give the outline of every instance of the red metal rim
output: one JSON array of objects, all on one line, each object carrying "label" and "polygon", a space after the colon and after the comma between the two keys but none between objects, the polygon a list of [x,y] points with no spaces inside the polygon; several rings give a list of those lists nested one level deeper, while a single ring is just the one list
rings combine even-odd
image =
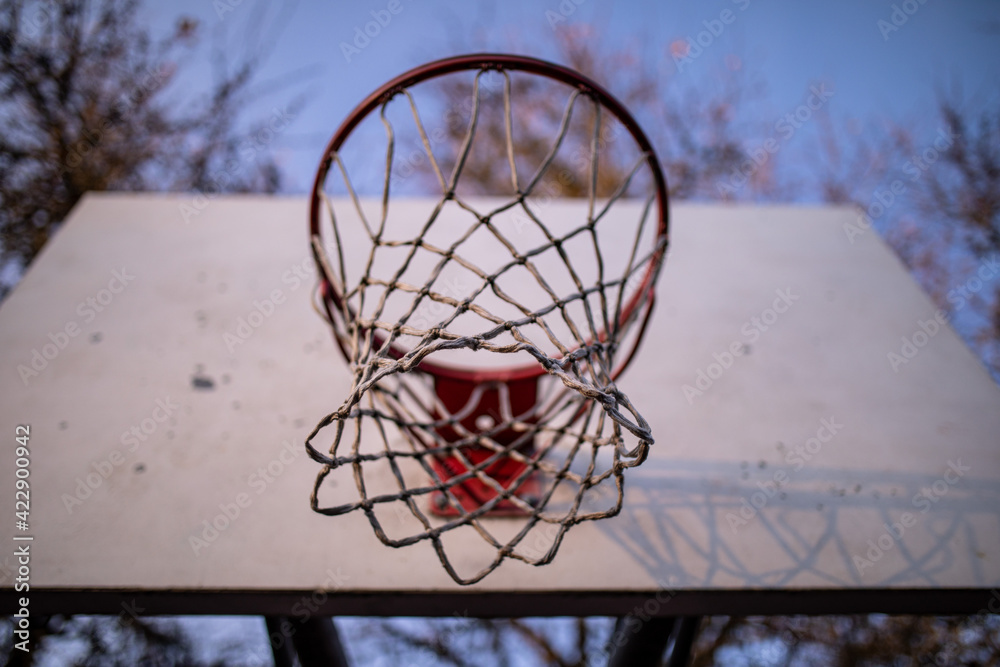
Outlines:
[{"label": "red metal rim", "polygon": [[[549,78],[579,89],[595,99],[624,125],[644,153],[653,176],[657,199],[658,237],[665,242],[654,256],[639,288],[623,310],[622,317],[627,318],[644,299],[645,312],[638,323],[639,334],[621,364],[613,370],[612,377],[616,378],[630,362],[638,348],[653,310],[655,281],[666,250],[669,228],[669,210],[666,180],[651,142],[628,110],[612,95],[600,85],[574,70],[539,59],[509,54],[469,54],[438,60],[419,66],[392,79],[373,92],[348,114],[328,143],[316,173],[310,197],[310,238],[320,235],[321,192],[335,153],[339,150],[349,135],[366,116],[406,88],[437,77],[463,70],[503,70],[528,72]],[[543,376],[547,371],[537,363],[506,369],[467,369],[423,361],[418,368],[433,376],[474,383],[493,381],[507,382]],[[325,278],[322,284],[323,298],[329,313],[329,300],[340,307],[341,296]],[[350,354],[341,344],[339,336],[335,336],[342,353],[349,362]],[[405,350],[393,346],[393,356],[404,356]]]}]

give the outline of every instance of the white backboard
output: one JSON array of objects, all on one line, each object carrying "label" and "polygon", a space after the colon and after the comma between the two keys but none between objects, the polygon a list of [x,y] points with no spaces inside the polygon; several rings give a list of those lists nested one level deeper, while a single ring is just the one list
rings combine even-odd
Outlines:
[{"label": "white backboard", "polygon": [[[148,613],[286,613],[307,598],[326,614],[618,615],[654,599],[658,614],[841,612],[976,613],[1000,582],[1000,390],[950,327],[934,321],[936,309],[873,230],[863,230],[849,208],[673,205],[670,250],[659,284],[656,312],[638,357],[618,383],[652,426],[656,442],[647,463],[626,472],[625,508],[619,517],[572,528],[552,565],[535,568],[511,561],[471,588],[458,587],[442,569],[429,544],[394,550],[379,543],[363,515],[324,517],[310,511],[308,497],[317,469],[302,443],[319,418],[338,407],[349,387],[348,371],[325,325],[309,306],[316,273],[308,247],[306,198],[249,196],[193,201],[191,196],[87,195],[0,309],[0,419],[9,447],[0,475],[7,538],[31,536],[31,600],[37,611],[118,613],[121,603],[137,599]],[[30,424],[30,528],[14,528],[15,426]],[[17,562],[8,548],[0,558],[0,601],[13,611]]]}]

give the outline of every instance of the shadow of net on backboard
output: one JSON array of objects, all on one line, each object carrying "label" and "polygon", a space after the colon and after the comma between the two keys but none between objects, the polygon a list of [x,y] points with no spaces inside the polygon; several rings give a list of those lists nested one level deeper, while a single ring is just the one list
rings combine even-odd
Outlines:
[{"label": "shadow of net on backboard", "polygon": [[655,580],[677,586],[713,588],[769,588],[995,586],[987,559],[1000,552],[1000,481],[975,478],[973,469],[944,462],[940,475],[823,468],[784,469],[785,483],[774,484],[776,470],[737,463],[651,460],[630,475],[626,488],[625,509],[620,517],[597,525]]}]

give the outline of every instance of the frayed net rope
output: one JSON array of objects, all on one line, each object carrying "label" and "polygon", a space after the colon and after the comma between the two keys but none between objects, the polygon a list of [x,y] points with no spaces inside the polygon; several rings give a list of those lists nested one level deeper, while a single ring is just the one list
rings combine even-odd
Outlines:
[{"label": "frayed net rope", "polygon": [[[372,246],[364,276],[351,288],[332,200],[321,193],[334,231],[335,255],[328,258],[317,236],[311,241],[322,275],[341,294],[330,320],[341,347],[350,353],[354,386],[339,409],[323,418],[306,440],[308,454],[322,465],[311,498],[312,509],[328,516],[363,510],[381,542],[397,548],[429,539],[446,571],[460,584],[479,582],[507,557],[538,565],[552,560],[567,530],[579,522],[615,516],[623,504],[623,469],[642,463],[653,440],[649,426],[611,377],[618,342],[637,320],[658,271],[666,239],[640,255],[640,241],[654,198],[647,199],[623,275],[606,276],[596,227],[625,192],[648,157],[642,154],[604,206],[597,210],[597,164],[601,106],[594,101],[595,119],[591,146],[588,213],[585,223],[565,234],[555,235],[526,202],[552,163],[567,134],[575,106],[584,93],[575,89],[568,99],[554,144],[526,186],[519,186],[512,136],[510,78],[503,70],[506,150],[515,197],[491,211],[481,214],[455,192],[475,136],[480,110],[479,73],[474,80],[472,117],[451,175],[446,180],[432,151],[412,95],[404,90],[426,154],[443,194],[414,238],[399,242],[383,238],[389,209],[389,186],[396,137],[383,102],[380,113],[388,141],[380,220],[375,225],[367,218],[339,154],[332,155]],[[435,394],[431,377],[413,371],[430,355],[455,348],[497,354],[528,353],[548,372],[539,387],[539,400],[529,412],[514,414],[506,383],[485,383],[474,390],[463,410],[449,411]],[[495,550],[495,557],[473,576],[460,576],[446,552],[443,535],[460,527],[470,527]],[[484,228],[511,254],[498,269],[488,273],[461,255],[464,242]],[[498,214],[519,208],[544,236],[545,244],[520,252],[493,221]],[[425,239],[449,200],[474,216],[476,222],[445,248]],[[497,280],[512,270],[526,270],[552,303],[530,310],[501,288]],[[325,507],[318,500],[324,482],[335,469],[351,469],[358,500]],[[576,285],[571,294],[556,294],[536,264],[537,257],[554,249]],[[593,284],[584,285],[564,244],[580,236],[592,238],[597,278]],[[450,262],[476,275],[479,283],[461,299],[432,288]],[[503,501],[521,510],[523,527],[507,540],[498,538],[483,519]],[[462,425],[487,390],[500,395],[499,421],[474,431]],[[389,280],[370,273],[380,248],[408,248],[405,258]],[[401,280],[418,250],[436,255],[436,264],[421,286]],[[390,537],[376,510],[393,505],[416,529],[402,538]],[[492,491],[491,498],[475,509],[463,507],[454,490],[474,479]],[[451,310],[433,327],[414,326],[414,312],[428,300]],[[457,516],[449,521],[430,516],[418,501],[438,491]],[[614,481],[615,497],[605,509],[588,511],[588,494],[608,479]],[[475,335],[461,335],[448,329],[457,318],[471,311],[490,325]],[[519,311],[520,317],[508,320],[491,312],[476,299],[487,292]],[[397,319],[385,319],[385,305],[392,294],[413,295],[409,308]],[[502,486],[488,471],[506,460],[516,461],[524,470]],[[541,475],[546,485],[537,498],[525,499],[514,493],[526,479]],[[376,463],[392,481],[393,491],[371,494],[368,490]],[[524,548],[526,538],[541,525],[551,525],[544,548]],[[559,354],[547,355],[524,329],[540,330]],[[324,455],[312,443],[329,426],[334,432],[332,445]],[[559,318],[573,340],[559,340],[549,319]],[[402,355],[394,351],[402,335],[419,341]],[[582,306],[584,323],[577,322],[568,310],[573,303]],[[462,464],[442,475],[439,462],[450,460]],[[626,291],[642,278],[647,281],[631,298]],[[637,444],[627,447],[623,430],[635,437]],[[473,448],[486,454],[473,460],[467,454]],[[602,461],[600,452],[610,452],[610,461]],[[367,294],[374,286],[378,297]]]}]

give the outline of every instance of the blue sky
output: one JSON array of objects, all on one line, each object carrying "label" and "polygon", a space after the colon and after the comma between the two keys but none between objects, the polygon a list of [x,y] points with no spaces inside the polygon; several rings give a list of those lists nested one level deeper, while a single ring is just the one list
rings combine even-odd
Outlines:
[{"label": "blue sky", "polygon": [[[305,192],[327,139],[353,106],[384,81],[422,62],[463,52],[512,51],[549,59],[558,58],[553,43],[554,32],[588,24],[597,29],[604,48],[631,45],[665,77],[709,77],[733,54],[767,86],[763,107],[755,113],[778,116],[800,104],[810,85],[825,81],[837,94],[828,111],[834,120],[853,118],[933,124],[936,93],[959,81],[967,99],[983,100],[995,97],[1000,48],[1000,3],[992,0],[819,1],[713,0],[706,2],[611,2],[604,0],[518,0],[453,3],[431,0],[373,0],[335,3],[303,0],[293,7],[261,74],[261,80],[286,80],[305,69],[310,75],[303,83],[261,97],[249,115],[265,115],[297,93],[308,97],[308,104],[275,147],[288,176],[287,191]],[[159,31],[166,32],[180,13],[199,18],[207,47],[188,61],[185,76],[195,85],[209,81],[208,49],[213,31],[225,31],[225,55],[234,62],[247,44],[245,26],[259,5],[250,0],[184,0],[145,8],[144,17]],[[700,33],[714,26],[718,30],[723,12],[730,21],[717,36],[704,33],[705,51],[678,73],[669,46],[679,40],[697,40]],[[365,47],[345,57],[341,43],[352,44],[356,32],[378,16],[392,18]],[[281,13],[277,2],[266,11],[272,19]],[[606,86],[615,92],[615,81],[604,81]],[[399,13],[388,13],[390,3]]]}]

